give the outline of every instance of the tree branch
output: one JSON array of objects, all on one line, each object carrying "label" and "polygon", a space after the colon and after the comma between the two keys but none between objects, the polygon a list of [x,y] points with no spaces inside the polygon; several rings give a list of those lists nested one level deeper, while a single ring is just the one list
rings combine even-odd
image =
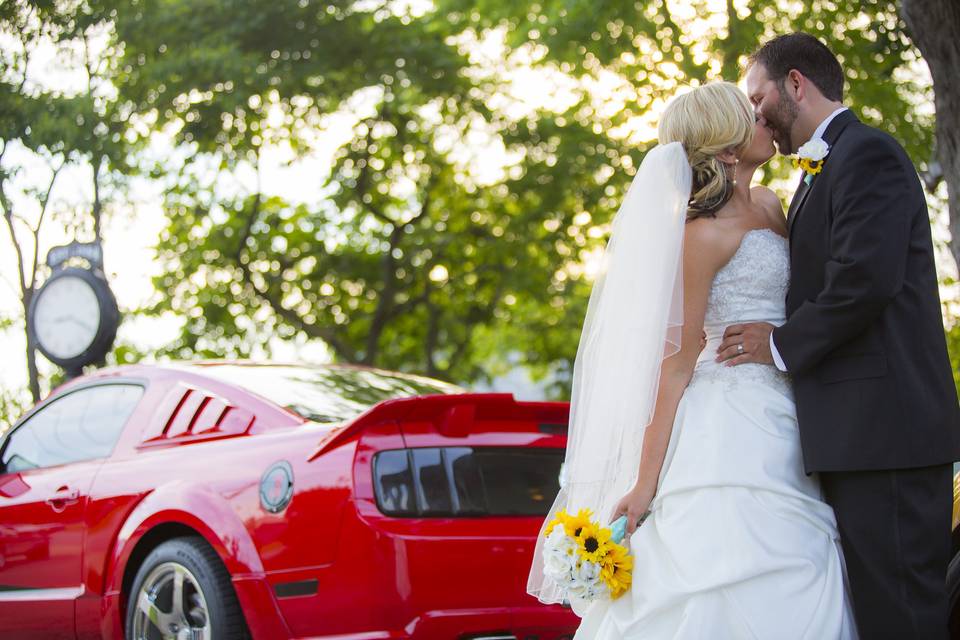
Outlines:
[{"label": "tree branch", "polygon": [[428,213],[432,202],[431,194],[435,183],[435,176],[431,174],[424,188],[424,194],[420,211],[405,223],[394,224],[390,234],[388,248],[383,257],[382,267],[383,287],[380,292],[367,337],[366,345],[362,362],[366,364],[373,364],[376,356],[379,339],[389,319],[396,316],[393,299],[396,291],[396,260],[393,255],[394,250],[399,244],[405,232],[418,220]]},{"label": "tree branch", "polygon": [[46,192],[41,199],[41,209],[36,226],[31,229],[34,239],[34,247],[32,265],[30,275],[30,290],[32,291],[36,284],[36,277],[39,261],[39,236],[42,226],[44,217],[47,211],[49,202],[55,182],[60,172],[66,164],[66,158],[64,158],[60,165],[52,169],[52,175]]},{"label": "tree branch", "polygon": [[[281,303],[281,298],[269,288],[261,288],[256,285],[248,263],[243,260],[247,240],[250,236],[252,228],[260,214],[262,199],[260,184],[259,157],[259,148],[257,148],[257,186],[254,203],[248,216],[236,250],[235,261],[243,276],[244,282],[255,295],[266,302],[279,317],[288,323],[302,330],[312,338],[322,339],[326,343],[343,359],[349,362],[356,362],[356,356],[348,346],[332,331],[324,327],[308,324],[293,310],[285,308]],[[281,265],[281,271],[293,263],[287,262]]]},{"label": "tree branch", "polygon": [[[398,223],[390,218],[384,211],[374,204],[372,194],[369,203],[364,201],[364,196],[369,194],[369,178],[370,156],[368,151],[364,160],[364,165],[360,170],[357,180],[356,191],[360,198],[361,205],[367,209],[375,217],[386,224],[396,227]],[[367,133],[365,137],[365,145],[364,149],[368,149],[372,143],[372,126],[370,126],[372,119],[366,120],[367,128]]]},{"label": "tree branch", "polygon": [[[100,176],[105,156],[94,150],[91,155],[91,165],[93,173],[93,201],[92,210],[94,237],[98,243],[101,239],[101,228],[102,206],[100,191]],[[87,76],[87,93],[93,104],[94,92],[93,81],[95,74],[91,59],[89,43],[87,32],[83,31],[82,37],[84,56],[84,66]],[[97,123],[102,122],[97,113]]]},{"label": "tree branch", "polygon": [[324,327],[305,323],[295,311],[283,307],[280,300],[270,288],[260,288],[255,284],[248,264],[239,263],[239,267],[243,275],[244,281],[257,296],[268,303],[274,312],[283,320],[301,329],[311,337],[320,339],[327,343],[343,359],[349,362],[356,362],[356,357],[352,350],[332,331]]},{"label": "tree branch", "polygon": [[18,31],[18,38],[23,48],[23,76],[20,80],[16,93],[22,95],[28,76],[28,69],[30,57],[30,53],[26,40],[23,35],[23,31]]},{"label": "tree branch", "polygon": [[[449,378],[448,372],[452,368],[462,359],[464,354],[472,342],[472,338],[477,322],[467,322],[462,324],[466,328],[464,338],[457,343],[451,356],[449,366],[442,372],[438,370],[434,375],[441,373]],[[505,278],[501,277],[498,281],[497,285],[491,298],[478,315],[487,318],[491,316],[502,296],[506,284]]]},{"label": "tree branch", "polygon": [[3,210],[3,215],[6,222],[17,257],[17,263],[21,296],[25,295],[27,288],[23,251],[13,223],[14,215],[11,204],[7,196],[5,189],[5,180],[0,175],[0,206]]}]

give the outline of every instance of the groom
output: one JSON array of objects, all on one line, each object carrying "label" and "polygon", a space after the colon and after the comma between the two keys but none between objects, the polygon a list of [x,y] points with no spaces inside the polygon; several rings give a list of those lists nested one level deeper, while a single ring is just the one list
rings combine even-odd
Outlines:
[{"label": "groom", "polygon": [[792,375],[805,471],[818,472],[825,499],[835,510],[861,639],[947,639],[946,569],[951,557],[951,462],[960,458],[960,411],[945,342],[929,221],[923,190],[909,157],[892,137],[860,122],[842,103],[844,77],[836,57],[817,38],[797,32],[774,39],[752,54],[744,81],[758,120],[771,130],[780,153],[805,158],[806,168],[788,212],[792,277],[786,299],[787,322],[779,328],[763,323],[738,324],[727,328],[716,358],[734,366],[748,362],[773,364]]}]

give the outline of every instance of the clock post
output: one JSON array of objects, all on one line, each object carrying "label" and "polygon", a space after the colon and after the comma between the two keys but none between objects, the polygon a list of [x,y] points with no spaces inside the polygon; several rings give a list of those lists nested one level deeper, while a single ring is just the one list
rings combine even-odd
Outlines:
[{"label": "clock post", "polygon": [[116,301],[104,275],[102,247],[99,242],[83,243],[75,242],[51,248],[47,255],[47,264],[51,269],[51,275],[34,295],[28,313],[28,329],[39,351],[49,360],[64,369],[68,379],[81,375],[85,365],[102,363],[113,344],[120,318]]}]

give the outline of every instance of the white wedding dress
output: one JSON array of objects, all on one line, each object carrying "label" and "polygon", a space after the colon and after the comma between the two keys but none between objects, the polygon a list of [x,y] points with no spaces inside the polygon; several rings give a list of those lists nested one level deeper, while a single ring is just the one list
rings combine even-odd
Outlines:
[{"label": "white wedding dress", "polygon": [[773,366],[753,364],[726,367],[713,361],[725,327],[739,322],[764,321],[779,325],[785,321],[784,299],[789,277],[788,241],[768,228],[748,231],[730,262],[718,272],[712,285],[705,320],[708,341],[679,405],[649,518],[628,539],[634,562],[632,587],[617,600],[594,602],[585,613],[574,640],[844,640],[857,638],[834,513],[822,499],[817,477],[804,474],[790,379]]}]

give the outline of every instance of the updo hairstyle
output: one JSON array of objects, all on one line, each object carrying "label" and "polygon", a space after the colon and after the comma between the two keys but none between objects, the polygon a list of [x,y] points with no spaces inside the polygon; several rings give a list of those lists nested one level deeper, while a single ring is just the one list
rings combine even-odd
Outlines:
[{"label": "updo hairstyle", "polygon": [[755,116],[747,98],[734,83],[718,81],[709,83],[677,96],[669,102],[659,122],[658,135],[660,144],[680,141],[686,151],[692,170],[693,179],[687,221],[701,217],[715,217],[716,212],[723,207],[733,194],[733,187],[724,164],[716,155],[728,149],[738,154],[751,144],[754,132]]}]

